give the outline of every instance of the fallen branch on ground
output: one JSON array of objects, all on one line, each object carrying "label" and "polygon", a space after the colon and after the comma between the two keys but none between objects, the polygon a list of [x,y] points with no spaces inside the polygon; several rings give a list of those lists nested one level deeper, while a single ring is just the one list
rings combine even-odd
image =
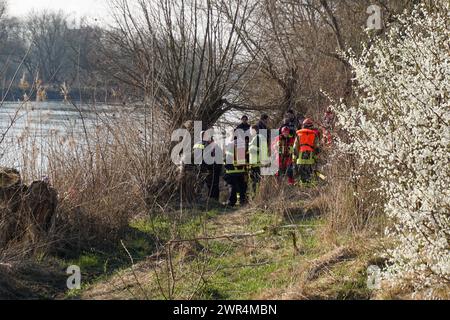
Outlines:
[{"label": "fallen branch on ground", "polygon": [[226,239],[230,240],[238,238],[245,238],[257,236],[263,234],[267,232],[267,230],[260,230],[260,231],[253,233],[236,234],[224,235],[217,236],[211,237],[201,237],[189,239],[177,239],[171,240],[168,242],[169,244],[174,243],[188,242],[192,242],[204,240],[211,240]]},{"label": "fallen branch on ground", "polygon": [[347,260],[353,258],[355,255],[354,251],[347,247],[338,247],[338,248],[319,258],[311,262],[312,266],[307,275],[306,280],[311,281],[317,278],[321,271],[328,267],[341,261]]},{"label": "fallen branch on ground", "polygon": [[233,234],[227,235],[223,235],[207,237],[200,237],[188,239],[174,239],[169,241],[168,244],[176,243],[189,242],[201,241],[210,240],[227,239],[229,240],[246,238],[253,237],[264,234],[265,233],[269,231],[274,231],[280,229],[285,229],[303,227],[314,227],[310,225],[302,225],[290,224],[292,225],[288,225],[269,227],[264,229],[253,233]]}]

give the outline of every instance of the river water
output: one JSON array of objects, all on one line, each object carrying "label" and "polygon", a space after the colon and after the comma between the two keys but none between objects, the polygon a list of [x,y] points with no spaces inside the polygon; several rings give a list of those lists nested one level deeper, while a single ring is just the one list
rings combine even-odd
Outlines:
[{"label": "river water", "polygon": [[45,166],[45,146],[59,138],[69,138],[78,143],[83,143],[84,139],[84,131],[83,120],[87,131],[90,131],[97,127],[102,125],[101,119],[117,117],[124,113],[129,115],[137,110],[123,106],[101,105],[77,105],[76,107],[68,102],[58,101],[51,102],[5,102],[0,107],[0,166],[14,167],[20,170],[26,165],[24,155],[33,151],[39,162]]},{"label": "river water", "polygon": [[[77,144],[79,148],[86,148],[85,130],[90,134],[97,129],[105,129],[105,122],[127,119],[126,125],[130,125],[134,128],[142,128],[144,124],[144,112],[142,108],[119,105],[108,105],[104,104],[90,105],[73,105],[69,102],[57,101],[49,101],[45,102],[6,102],[0,105],[0,166],[13,167],[21,171],[28,171],[36,175],[45,175],[50,147],[60,144],[64,150],[66,144],[70,145]],[[239,118],[236,114],[230,112],[223,116],[224,122],[237,123]],[[215,129],[225,131],[225,124]],[[121,126],[126,122],[113,122]]]}]

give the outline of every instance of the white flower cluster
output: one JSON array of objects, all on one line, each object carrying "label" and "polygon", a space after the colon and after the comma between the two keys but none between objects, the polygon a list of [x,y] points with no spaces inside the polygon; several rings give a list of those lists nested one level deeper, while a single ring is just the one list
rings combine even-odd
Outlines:
[{"label": "white flower cluster", "polygon": [[388,252],[389,262],[383,275],[387,282],[397,285],[412,284],[416,290],[424,290],[431,293],[435,290],[450,285],[450,141],[450,106],[449,101],[450,79],[450,21],[448,4],[436,12],[430,13],[420,4],[412,12],[403,14],[383,39],[378,39],[374,45],[364,51],[359,59],[350,54],[349,61],[354,68],[357,103],[350,106],[342,103],[336,106],[339,124],[347,130],[351,139],[348,143],[339,142],[341,150],[349,151],[358,156],[361,164],[374,168],[386,201],[384,207],[386,214],[393,220],[392,227],[386,231],[387,236],[395,240],[396,247]]}]

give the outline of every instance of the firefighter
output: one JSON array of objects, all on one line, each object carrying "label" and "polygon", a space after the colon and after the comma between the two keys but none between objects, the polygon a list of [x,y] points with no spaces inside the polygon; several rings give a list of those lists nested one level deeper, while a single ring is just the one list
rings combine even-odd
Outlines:
[{"label": "firefighter", "polygon": [[319,138],[317,134],[313,127],[314,125],[312,119],[306,118],[303,123],[303,129],[297,131],[297,135],[294,146],[294,160],[295,158],[298,169],[301,184],[306,185],[310,185],[313,181],[314,168],[317,160],[317,155],[319,152]]},{"label": "firefighter", "polygon": [[281,128],[285,126],[289,127],[289,128],[294,135],[297,128],[297,119],[295,113],[292,109],[290,109],[286,112],[285,117],[285,119],[283,125],[280,129],[280,135],[281,133]]},{"label": "firefighter", "polygon": [[266,114],[262,114],[259,121],[256,126],[257,126],[258,130],[258,131],[264,129],[268,129],[269,116]]},{"label": "firefighter", "polygon": [[294,178],[293,165],[293,158],[295,138],[291,133],[291,131],[289,127],[286,126],[281,129],[281,133],[275,140],[272,145],[272,149],[279,167],[276,177],[288,176],[288,183],[292,186],[295,182]]},{"label": "firefighter", "polygon": [[243,115],[241,118],[241,123],[234,129],[236,130],[240,129],[244,131],[245,132],[251,129],[249,128],[251,127],[249,123],[249,119],[247,115]]},{"label": "firefighter", "polygon": [[252,127],[252,138],[250,142],[249,149],[249,165],[250,163],[249,175],[252,182],[252,193],[256,194],[258,186],[261,180],[261,167],[269,163],[268,141],[267,132],[266,130],[265,134],[260,133],[260,129],[267,129],[267,127],[263,127],[259,124]]},{"label": "firefighter", "polygon": [[232,141],[226,145],[226,155],[224,179],[229,189],[229,194],[228,201],[226,205],[232,207],[236,205],[239,193],[239,202],[241,206],[247,204],[247,183],[246,179],[247,175],[247,168],[245,140],[235,138],[233,134]]},{"label": "firefighter", "polygon": [[[190,203],[196,200],[197,194],[197,189],[195,183],[197,180],[198,172],[198,168],[195,164],[195,151],[191,152],[187,152],[181,153],[180,151],[181,160],[178,167],[178,179],[180,182],[180,192],[183,196],[183,200],[184,200]],[[186,130],[186,135],[183,139],[190,138],[191,132],[193,132],[194,122],[188,119],[181,127]]]},{"label": "firefighter", "polygon": [[[222,170],[222,164],[216,162],[215,160],[214,163],[205,163],[205,156],[204,152],[206,147],[211,147],[211,152],[210,156],[214,159],[216,155],[216,151],[219,147],[214,141],[212,137],[206,138],[205,132],[202,130],[201,135],[202,141],[196,144],[195,144],[193,148],[202,151],[201,156],[202,154],[201,164],[198,165],[198,170],[199,186],[202,187],[206,183],[208,190],[208,199],[219,201],[220,191],[219,185],[220,181],[220,177]],[[196,162],[199,163],[200,161]]]}]

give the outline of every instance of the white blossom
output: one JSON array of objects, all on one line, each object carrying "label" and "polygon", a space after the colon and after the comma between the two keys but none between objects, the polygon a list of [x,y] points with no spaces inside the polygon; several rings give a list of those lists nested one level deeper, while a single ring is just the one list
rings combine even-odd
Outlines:
[{"label": "white blossom", "polygon": [[450,146],[450,132],[449,128],[450,114],[449,96],[450,82],[450,52],[449,7],[444,5],[438,12],[428,13],[423,5],[418,5],[411,13],[400,15],[397,25],[391,25],[388,34],[362,53],[360,59],[350,54],[348,58],[355,72],[356,102],[350,105],[340,104],[335,106],[340,125],[348,131],[352,141],[346,143],[339,141],[338,145],[342,151],[358,155],[361,164],[371,165],[377,176],[385,199],[384,210],[393,223],[386,233],[387,237],[392,238],[396,245],[388,252],[389,262],[383,274],[385,279],[394,285],[412,284],[417,291],[425,289],[429,292],[449,285],[450,275],[450,174],[449,170]]}]

